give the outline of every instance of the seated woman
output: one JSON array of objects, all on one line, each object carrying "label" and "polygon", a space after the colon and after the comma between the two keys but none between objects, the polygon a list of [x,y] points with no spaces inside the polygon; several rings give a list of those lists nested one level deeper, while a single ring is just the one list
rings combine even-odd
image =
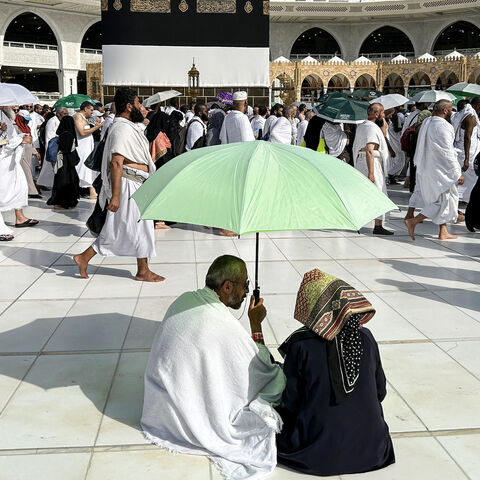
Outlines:
[{"label": "seated woman", "polygon": [[386,396],[386,381],[381,363],[377,344],[371,332],[362,326],[374,316],[375,310],[364,296],[345,282],[316,269],[305,274],[297,296],[294,318],[305,325],[290,336],[279,349],[285,358],[284,371],[287,381],[281,404],[277,409],[285,422],[282,431],[277,437],[278,462],[295,470],[310,474],[323,476],[359,473],[380,469],[395,462],[394,450],[387,425],[384,420],[381,402]]}]

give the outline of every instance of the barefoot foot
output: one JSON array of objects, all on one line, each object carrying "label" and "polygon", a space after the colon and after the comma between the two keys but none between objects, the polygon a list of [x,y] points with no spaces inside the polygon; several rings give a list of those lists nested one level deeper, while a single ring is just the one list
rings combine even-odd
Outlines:
[{"label": "barefoot foot", "polygon": [[149,270],[144,273],[140,274],[139,272],[135,277],[135,279],[139,281],[152,282],[161,282],[165,280],[165,277],[160,276]]},{"label": "barefoot foot", "polygon": [[74,255],[73,259],[77,265],[79,269],[80,276],[84,278],[89,278],[87,271],[88,262],[86,262],[83,258],[81,254],[76,254],[78,255]]},{"label": "barefoot foot", "polygon": [[414,232],[416,224],[414,218],[406,218],[404,221],[407,228],[409,234],[413,241],[414,240],[415,240]]},{"label": "barefoot foot", "polygon": [[160,222],[160,221],[156,223],[154,228],[157,229],[163,229],[168,230],[172,228],[164,223],[165,222]]},{"label": "barefoot foot", "polygon": [[68,210],[60,205],[54,205],[53,208],[53,210]]},{"label": "barefoot foot", "polygon": [[457,235],[455,235],[451,234],[447,232],[445,233],[440,233],[438,238],[441,240],[444,240],[457,239]]},{"label": "barefoot foot", "polygon": [[219,232],[219,235],[223,236],[232,237],[236,237],[237,235],[236,233],[225,229],[221,229]]}]

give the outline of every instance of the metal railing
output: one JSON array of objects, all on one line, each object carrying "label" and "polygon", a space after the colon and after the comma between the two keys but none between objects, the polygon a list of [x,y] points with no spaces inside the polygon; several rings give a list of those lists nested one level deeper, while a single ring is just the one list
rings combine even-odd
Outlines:
[{"label": "metal railing", "polygon": [[[472,49],[456,49],[456,51],[466,56],[469,55],[474,55],[480,51],[480,48]],[[437,56],[443,57],[453,52],[455,48],[453,48],[449,50],[434,50],[433,55],[439,57]]]},{"label": "metal railing", "polygon": [[[402,55],[410,60],[415,58],[415,52],[391,52],[389,53],[372,53],[370,54],[360,53],[358,57],[363,56],[373,61],[388,61],[397,56]],[[321,62],[325,62],[330,60],[335,54],[310,54],[311,57]],[[307,57],[307,55],[301,54],[290,54],[290,60],[294,62],[300,61]],[[351,59],[343,59],[346,61],[354,61],[355,57]],[[337,56],[341,57],[340,53],[336,53]]]},{"label": "metal railing", "polygon": [[25,48],[29,49],[44,50],[49,50],[58,51],[58,46],[56,45],[37,44],[33,43],[11,42],[13,41],[4,41],[3,44],[4,47]]},{"label": "metal railing", "polygon": [[102,55],[102,50],[95,49],[81,48],[80,51],[81,53],[86,54],[91,54]]}]

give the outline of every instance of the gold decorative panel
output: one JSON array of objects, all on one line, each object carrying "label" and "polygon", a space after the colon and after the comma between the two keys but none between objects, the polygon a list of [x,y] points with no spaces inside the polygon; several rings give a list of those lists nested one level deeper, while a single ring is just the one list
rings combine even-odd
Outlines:
[{"label": "gold decorative panel", "polygon": [[101,0],[101,10],[104,11],[108,11],[108,0]]},{"label": "gold decorative panel", "polygon": [[171,5],[170,0],[131,0],[130,7],[132,12],[160,13],[171,13]]},{"label": "gold decorative panel", "polygon": [[203,13],[212,14],[219,13],[228,14],[232,14],[236,13],[236,0],[197,0],[197,13]]},{"label": "gold decorative panel", "polygon": [[113,7],[118,11],[122,9],[122,4],[121,0],[115,0],[113,4]]},{"label": "gold decorative panel", "polygon": [[250,0],[245,3],[244,9],[246,13],[250,14],[253,10],[253,6]]},{"label": "gold decorative panel", "polygon": [[269,15],[270,9],[270,2],[267,0],[268,1],[263,1],[263,14],[265,15]]}]

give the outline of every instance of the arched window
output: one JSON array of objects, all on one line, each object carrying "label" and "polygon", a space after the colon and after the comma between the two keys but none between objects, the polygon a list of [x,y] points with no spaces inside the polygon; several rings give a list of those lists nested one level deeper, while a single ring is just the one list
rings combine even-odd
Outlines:
[{"label": "arched window", "polygon": [[9,25],[5,34],[4,41],[11,42],[40,44],[56,46],[58,44],[54,33],[50,27],[42,18],[35,14],[28,12],[16,17]]},{"label": "arched window", "polygon": [[82,40],[81,47],[83,49],[102,50],[102,39],[101,22],[97,22],[90,27],[85,34]]},{"label": "arched window", "polygon": [[360,55],[393,53],[413,53],[414,49],[413,45],[408,36],[397,28],[389,26],[385,26],[374,31],[364,40],[360,49]]},{"label": "arched window", "polygon": [[385,94],[396,93],[404,94],[404,83],[401,77],[397,73],[392,73],[385,79],[384,84],[383,90]]},{"label": "arched window", "polygon": [[328,85],[328,90],[336,90],[340,91],[342,90],[349,89],[350,87],[350,83],[347,77],[340,73],[335,75],[329,80]]},{"label": "arched window", "polygon": [[360,77],[359,76],[355,82],[354,88],[368,88],[375,89],[376,87],[375,81],[373,77],[371,75],[367,74],[362,74]]},{"label": "arched window", "polygon": [[313,55],[332,55],[337,54],[341,55],[341,49],[334,37],[327,32],[319,28],[311,28],[300,35],[296,40],[291,49],[291,55],[295,55],[306,56],[310,54]]},{"label": "arched window", "polygon": [[441,32],[436,41],[433,48],[434,54],[437,52],[451,51],[455,49],[480,49],[480,29],[471,23],[464,21],[459,21],[447,27]]}]

